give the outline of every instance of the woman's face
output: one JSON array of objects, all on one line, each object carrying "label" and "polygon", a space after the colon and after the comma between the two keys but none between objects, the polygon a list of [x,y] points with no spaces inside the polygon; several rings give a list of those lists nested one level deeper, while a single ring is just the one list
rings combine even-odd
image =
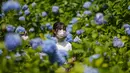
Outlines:
[{"label": "woman's face", "polygon": [[58,39],[62,39],[66,37],[66,32],[64,28],[63,29],[63,25],[62,27],[57,29],[56,32],[56,36]]},{"label": "woman's face", "polygon": [[66,31],[62,29],[60,30],[58,30],[56,34],[56,36],[58,39],[62,39],[66,37]]}]

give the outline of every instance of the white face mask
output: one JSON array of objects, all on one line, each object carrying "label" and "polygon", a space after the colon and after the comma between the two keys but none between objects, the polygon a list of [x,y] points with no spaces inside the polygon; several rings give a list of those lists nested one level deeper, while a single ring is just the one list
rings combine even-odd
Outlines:
[{"label": "white face mask", "polygon": [[63,30],[58,30],[57,35],[56,36],[60,39],[66,37],[66,32]]}]

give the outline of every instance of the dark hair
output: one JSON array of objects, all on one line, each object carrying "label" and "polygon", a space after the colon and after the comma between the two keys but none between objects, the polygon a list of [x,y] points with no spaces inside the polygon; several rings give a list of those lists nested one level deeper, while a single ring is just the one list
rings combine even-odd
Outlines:
[{"label": "dark hair", "polygon": [[55,30],[60,29],[63,27],[64,30],[66,28],[64,23],[60,22],[56,22],[55,24],[54,22],[53,29],[53,30],[57,31]]},{"label": "dark hair", "polygon": [[[55,24],[54,22],[53,29],[53,30],[57,32],[57,30],[64,29],[65,31],[66,27],[65,24],[61,22],[56,22]],[[63,27],[63,28],[62,29],[62,27]],[[55,34],[54,35],[55,37]]]}]

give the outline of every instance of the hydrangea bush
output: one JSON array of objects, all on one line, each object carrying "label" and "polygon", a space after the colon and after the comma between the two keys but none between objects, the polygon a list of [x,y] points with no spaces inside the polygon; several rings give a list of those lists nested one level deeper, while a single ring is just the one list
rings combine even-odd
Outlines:
[{"label": "hydrangea bush", "polygon": [[[69,73],[130,73],[130,41],[129,37],[130,33],[130,2],[127,0],[42,0],[3,0],[1,5],[0,22],[0,62],[1,64],[0,69],[0,73],[12,73],[12,72],[16,73],[20,72],[21,73],[66,73],[64,69],[71,67]],[[60,21],[66,24],[67,37],[64,39],[72,44],[72,51],[68,52],[69,53],[62,51],[62,53],[56,50],[56,39],[52,36],[53,34],[52,26],[56,21]],[[72,57],[76,57],[76,61],[72,64],[67,64],[64,62],[68,61],[62,56],[67,56],[69,62]]]}]

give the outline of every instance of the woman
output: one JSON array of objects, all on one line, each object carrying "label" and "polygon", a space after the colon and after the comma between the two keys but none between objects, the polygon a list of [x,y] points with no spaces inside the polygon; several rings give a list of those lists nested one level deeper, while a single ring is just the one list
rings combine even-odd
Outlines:
[{"label": "woman", "polygon": [[[65,54],[68,53],[70,51],[72,51],[72,47],[71,43],[67,42],[65,39],[67,35],[66,32],[66,28],[64,23],[60,22],[56,22],[55,24],[54,22],[53,29],[53,33],[55,38],[56,36],[56,42],[57,50],[61,52],[61,53],[66,59],[67,61],[67,56],[69,54]],[[76,58],[74,57],[73,57],[71,62],[68,62],[66,61],[64,64],[70,64],[72,67],[72,65]],[[65,69],[68,71],[69,71],[70,68]],[[64,53],[65,51],[66,53]]]}]

